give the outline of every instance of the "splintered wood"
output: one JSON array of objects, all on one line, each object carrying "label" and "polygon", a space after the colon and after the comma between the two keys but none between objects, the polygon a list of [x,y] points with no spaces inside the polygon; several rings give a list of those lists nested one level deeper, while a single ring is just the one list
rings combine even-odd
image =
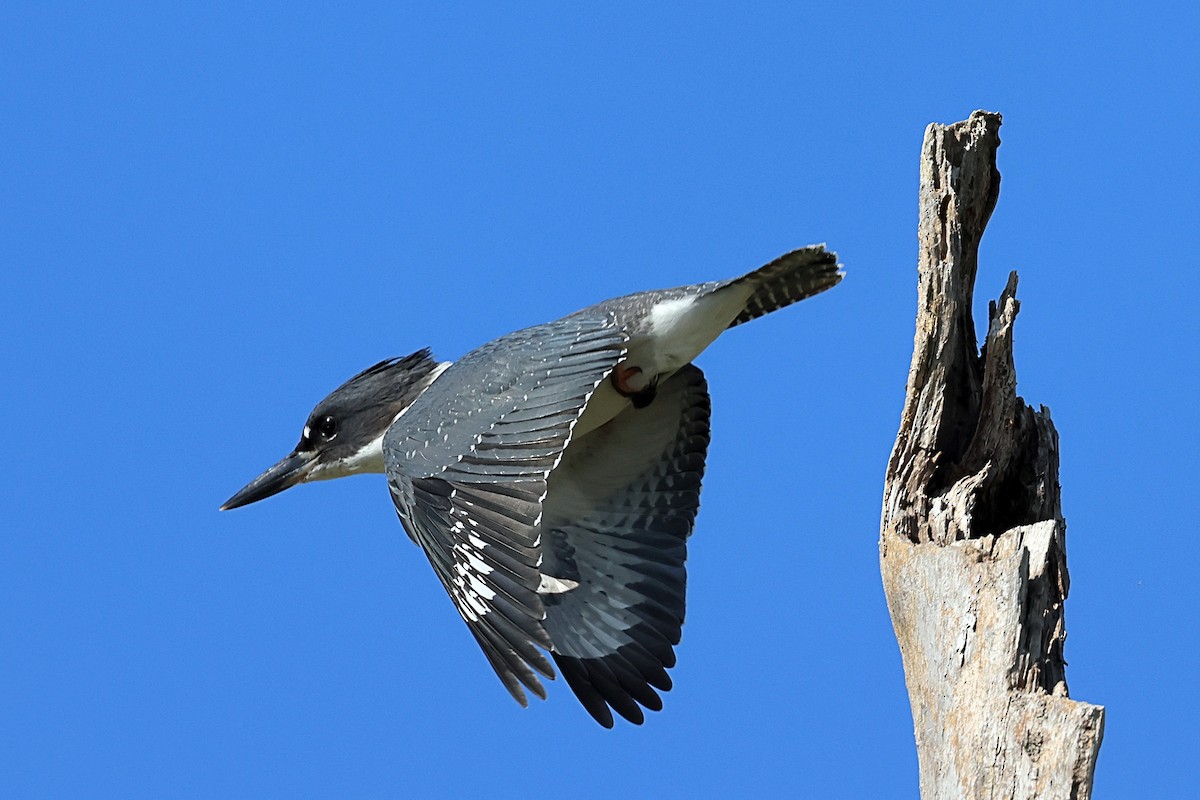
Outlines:
[{"label": "splintered wood", "polygon": [[1017,396],[1012,336],[1018,309],[1016,272],[989,310],[989,327],[982,352],[977,345],[972,310],[980,238],[998,199],[1000,176],[996,166],[1000,115],[977,111],[967,121],[928,127],[921,152],[918,309],[914,347],[901,423],[886,474],[880,541],[881,570],[889,608],[901,651],[914,721],[923,799],[961,798],[1090,798],[1105,709],[1069,699],[1065,676],[1063,603],[1069,588],[1058,474],[1058,438],[1047,408],[1035,411]]}]

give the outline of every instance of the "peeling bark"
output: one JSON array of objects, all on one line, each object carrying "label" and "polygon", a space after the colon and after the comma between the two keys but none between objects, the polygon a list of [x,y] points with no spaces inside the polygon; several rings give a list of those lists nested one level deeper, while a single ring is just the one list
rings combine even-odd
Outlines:
[{"label": "peeling bark", "polygon": [[968,120],[947,126],[929,125],[922,148],[919,233],[919,305],[914,347],[900,429],[887,469],[880,537],[881,570],[889,608],[900,647],[913,714],[923,798],[1090,798],[1105,709],[1069,699],[1065,676],[1063,604],[1069,587],[1058,475],[1058,438],[1047,408],[1035,411],[1017,396],[1012,335],[1018,309],[1016,272],[989,310],[989,328],[982,352],[977,348],[972,307],[980,238],[998,199],[1000,176],[996,166],[1000,115],[976,111]]}]

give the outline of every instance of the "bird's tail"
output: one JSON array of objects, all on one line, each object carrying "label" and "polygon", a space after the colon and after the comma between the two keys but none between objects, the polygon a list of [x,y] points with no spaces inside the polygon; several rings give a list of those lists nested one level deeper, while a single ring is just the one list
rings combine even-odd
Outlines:
[{"label": "bird's tail", "polygon": [[728,326],[733,327],[822,292],[838,284],[843,276],[835,253],[826,250],[824,245],[811,245],[790,252],[756,270],[729,282],[726,286],[749,285],[754,288],[743,309]]}]

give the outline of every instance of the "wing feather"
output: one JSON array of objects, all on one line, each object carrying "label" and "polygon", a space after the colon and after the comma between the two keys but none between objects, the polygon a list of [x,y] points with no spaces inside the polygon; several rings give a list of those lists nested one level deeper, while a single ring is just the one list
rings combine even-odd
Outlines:
[{"label": "wing feather", "polygon": [[593,391],[623,356],[625,338],[611,316],[568,319],[516,332],[477,349],[447,369],[389,430],[384,440],[385,462],[392,496],[404,528],[426,554],[439,579],[505,687],[524,706],[527,691],[546,697],[538,675],[554,678],[554,669],[540,648],[550,649],[552,642],[542,623],[546,612],[539,593],[543,552],[539,529],[548,478],[571,439],[572,430]]},{"label": "wing feather", "polygon": [[543,574],[579,584],[568,591],[542,596],[547,615],[543,625],[553,640],[552,656],[583,706],[601,725],[613,726],[613,711],[635,724],[644,721],[643,708],[658,710],[663,706],[655,690],[666,691],[672,686],[666,670],[675,664],[674,644],[679,643],[685,608],[686,576],[686,542],[695,521],[709,435],[709,400],[702,372],[690,364],[661,384],[655,401],[645,409],[630,409],[574,443],[550,477],[550,491],[543,505]]}]

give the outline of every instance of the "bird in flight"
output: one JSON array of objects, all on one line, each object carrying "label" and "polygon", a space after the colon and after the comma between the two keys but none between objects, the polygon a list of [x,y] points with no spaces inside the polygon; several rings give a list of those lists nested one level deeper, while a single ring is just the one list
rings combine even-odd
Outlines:
[{"label": "bird in flight", "polygon": [[226,501],[222,510],[251,504],[300,483],[362,473],[384,473],[401,524],[424,554],[501,681],[518,702],[527,706],[526,691],[546,697],[540,677],[555,678],[547,652],[587,711],[604,727],[613,727],[613,711],[636,725],[644,721],[643,709],[662,710],[658,691],[668,691],[685,613],[686,548],[696,517],[709,437],[710,402],[704,374],[691,362],[725,330],[834,287],[842,278],[836,255],[818,245],[795,250],[740,278],[628,295],[492,340],[453,363],[434,361],[428,349],[374,365],[337,388],[314,408],[293,451]]}]

